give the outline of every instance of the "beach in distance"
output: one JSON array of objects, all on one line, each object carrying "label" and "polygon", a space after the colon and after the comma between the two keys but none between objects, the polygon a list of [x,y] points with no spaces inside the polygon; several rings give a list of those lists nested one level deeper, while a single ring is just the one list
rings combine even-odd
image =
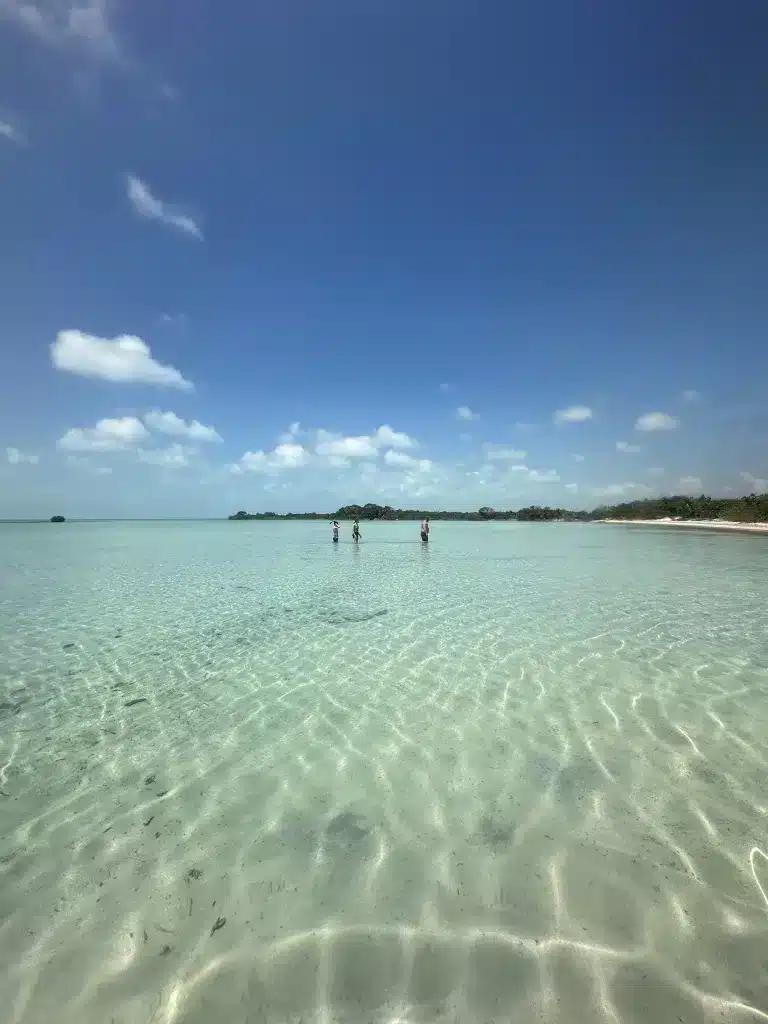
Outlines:
[{"label": "beach in distance", "polygon": [[768,547],[761,538],[708,531],[634,530],[572,524],[434,522],[430,544],[420,544],[418,522],[361,522],[361,544],[352,545],[349,522],[334,546],[329,522],[275,522],[263,530],[222,521],[4,524],[0,530],[0,810],[0,960],[5,965],[3,1018],[18,1024],[285,1022],[384,1022],[623,1024],[753,1022],[768,1015],[765,968],[768,928],[765,781],[768,774]]},{"label": "beach in distance", "polygon": [[604,519],[599,522],[614,525],[654,526],[668,526],[684,528],[692,528],[728,531],[768,534],[768,523],[760,522],[753,523],[732,521],[714,520],[686,520],[665,517],[657,519]]}]

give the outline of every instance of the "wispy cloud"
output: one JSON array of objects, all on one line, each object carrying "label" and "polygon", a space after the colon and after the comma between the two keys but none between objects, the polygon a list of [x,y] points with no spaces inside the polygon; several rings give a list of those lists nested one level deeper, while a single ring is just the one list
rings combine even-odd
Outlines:
[{"label": "wispy cloud", "polygon": [[758,493],[762,493],[768,491],[768,480],[756,476],[751,473],[745,471],[741,471],[740,476],[750,487],[753,492]]},{"label": "wispy cloud", "polygon": [[187,315],[184,313],[173,313],[163,312],[160,316],[160,322],[164,324],[180,327],[184,327],[187,323]]},{"label": "wispy cloud", "polygon": [[703,396],[699,391],[692,389],[687,389],[682,392],[680,397],[683,402],[692,403],[700,401]]},{"label": "wispy cloud", "polygon": [[639,492],[646,492],[647,488],[634,482],[625,482],[590,488],[591,493],[597,497],[621,497],[633,493],[636,497]]},{"label": "wispy cloud", "polygon": [[6,447],[6,454],[7,462],[14,465],[26,464],[35,465],[39,464],[39,456],[35,454],[26,454],[14,447]]},{"label": "wispy cloud", "polygon": [[419,459],[409,455],[407,453],[393,450],[387,450],[384,456],[384,461],[387,465],[400,467],[419,472],[429,472],[432,468],[432,462],[427,459]]},{"label": "wispy cloud", "polygon": [[701,478],[694,476],[684,476],[678,481],[678,485],[684,493],[696,492],[699,493],[703,490],[703,484]]},{"label": "wispy cloud", "polygon": [[113,471],[111,467],[95,465],[86,457],[75,455],[68,455],[66,460],[68,465],[75,467],[95,476],[106,476],[111,475]]},{"label": "wispy cloud", "polygon": [[132,173],[126,173],[124,177],[127,196],[135,211],[142,218],[156,221],[172,228],[187,236],[203,241],[203,233],[197,221],[191,216],[182,212],[156,197],[152,192],[149,185]]},{"label": "wispy cloud", "polygon": [[559,482],[560,478],[556,471],[552,469],[543,471],[531,469],[528,474],[528,478],[531,482],[544,483],[554,483]]},{"label": "wispy cloud", "polygon": [[9,120],[0,117],[0,139],[4,139],[9,142],[22,146],[26,144],[26,137],[16,124]]},{"label": "wispy cloud", "polygon": [[457,417],[462,420],[469,421],[473,420],[477,418],[477,414],[472,411],[468,406],[464,405],[457,408],[456,413]]},{"label": "wispy cloud", "polygon": [[193,385],[174,367],[157,362],[152,356],[149,346],[141,339],[134,336],[122,335],[110,340],[96,337],[77,330],[60,331],[51,347],[51,361],[57,369],[81,376],[106,380],[118,383],[139,383],[176,388],[185,391],[193,391]]},{"label": "wispy cloud", "polygon": [[570,423],[578,423],[585,422],[593,418],[593,412],[591,408],[580,405],[573,406],[558,410],[554,413],[553,418],[554,422],[559,425]]},{"label": "wispy cloud", "polygon": [[164,449],[146,449],[138,448],[137,453],[137,459],[141,462],[170,469],[176,469],[187,468],[192,464],[190,456],[194,455],[194,449],[175,443]]},{"label": "wispy cloud", "polygon": [[624,453],[637,453],[641,450],[640,446],[631,444],[625,441],[617,441],[615,446],[617,451]]},{"label": "wispy cloud", "polygon": [[213,427],[204,425],[196,420],[187,422],[170,411],[163,412],[155,410],[144,415],[143,419],[146,426],[153,430],[173,436],[184,437],[190,440],[201,442],[219,442],[223,439]]},{"label": "wispy cloud", "polygon": [[519,450],[492,443],[485,443],[483,447],[486,459],[490,461],[502,461],[506,460],[513,461],[521,461],[526,458],[527,452],[523,450]]},{"label": "wispy cloud", "polygon": [[120,43],[112,22],[114,4],[107,0],[40,0],[35,3],[24,0],[0,0],[0,15],[44,44],[61,49],[78,49],[95,59],[107,62],[120,62],[123,57]]},{"label": "wispy cloud", "polygon": [[572,457],[573,461],[580,463],[585,461],[585,456],[582,454],[573,454]]},{"label": "wispy cloud", "polygon": [[662,412],[652,412],[640,416],[636,421],[635,425],[635,429],[642,432],[665,431],[675,429],[679,424],[679,420],[672,416]]}]

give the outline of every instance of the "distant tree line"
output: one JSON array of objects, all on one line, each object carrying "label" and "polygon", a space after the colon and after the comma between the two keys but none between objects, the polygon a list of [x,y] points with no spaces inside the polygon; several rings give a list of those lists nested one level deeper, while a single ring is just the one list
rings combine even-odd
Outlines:
[{"label": "distant tree line", "polygon": [[497,510],[485,505],[476,511],[446,511],[401,509],[370,503],[363,505],[346,505],[332,513],[248,513],[242,510],[228,517],[231,520],[350,520],[357,518],[364,520],[402,521],[419,520],[425,517],[435,520],[458,521],[559,521],[582,522],[604,519],[642,519],[675,518],[696,520],[717,519],[748,523],[753,522],[768,522],[768,493],[760,495],[752,494],[739,498],[718,499],[709,497],[672,496],[637,500],[614,505],[604,505],[590,511],[534,506],[514,510]]}]

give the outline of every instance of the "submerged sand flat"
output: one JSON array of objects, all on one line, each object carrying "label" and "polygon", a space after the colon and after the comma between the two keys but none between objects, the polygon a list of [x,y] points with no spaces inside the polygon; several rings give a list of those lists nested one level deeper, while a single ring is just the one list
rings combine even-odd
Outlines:
[{"label": "submerged sand flat", "polygon": [[429,552],[421,547],[413,524],[365,525],[359,551],[344,537],[335,549],[323,524],[81,524],[0,529],[0,815],[0,961],[4,966],[2,1020],[19,1024],[207,1024],[211,1022],[553,1022],[557,1024],[692,1024],[768,1020],[768,644],[768,548],[754,537],[619,531],[515,524],[435,524]]}]

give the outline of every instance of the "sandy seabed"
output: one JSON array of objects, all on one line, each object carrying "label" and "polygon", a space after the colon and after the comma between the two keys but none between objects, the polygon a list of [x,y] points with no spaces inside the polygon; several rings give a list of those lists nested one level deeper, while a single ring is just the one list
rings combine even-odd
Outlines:
[{"label": "sandy seabed", "polygon": [[366,529],[359,550],[301,523],[241,533],[241,525],[162,526],[161,530],[71,531],[62,551],[15,538],[3,554],[6,585],[0,598],[0,790],[0,961],[4,966],[2,1020],[12,1024],[330,1024],[376,1022],[611,1024],[693,1024],[768,1020],[768,647],[768,548],[758,541],[622,531],[438,525],[428,552],[399,524]]}]

